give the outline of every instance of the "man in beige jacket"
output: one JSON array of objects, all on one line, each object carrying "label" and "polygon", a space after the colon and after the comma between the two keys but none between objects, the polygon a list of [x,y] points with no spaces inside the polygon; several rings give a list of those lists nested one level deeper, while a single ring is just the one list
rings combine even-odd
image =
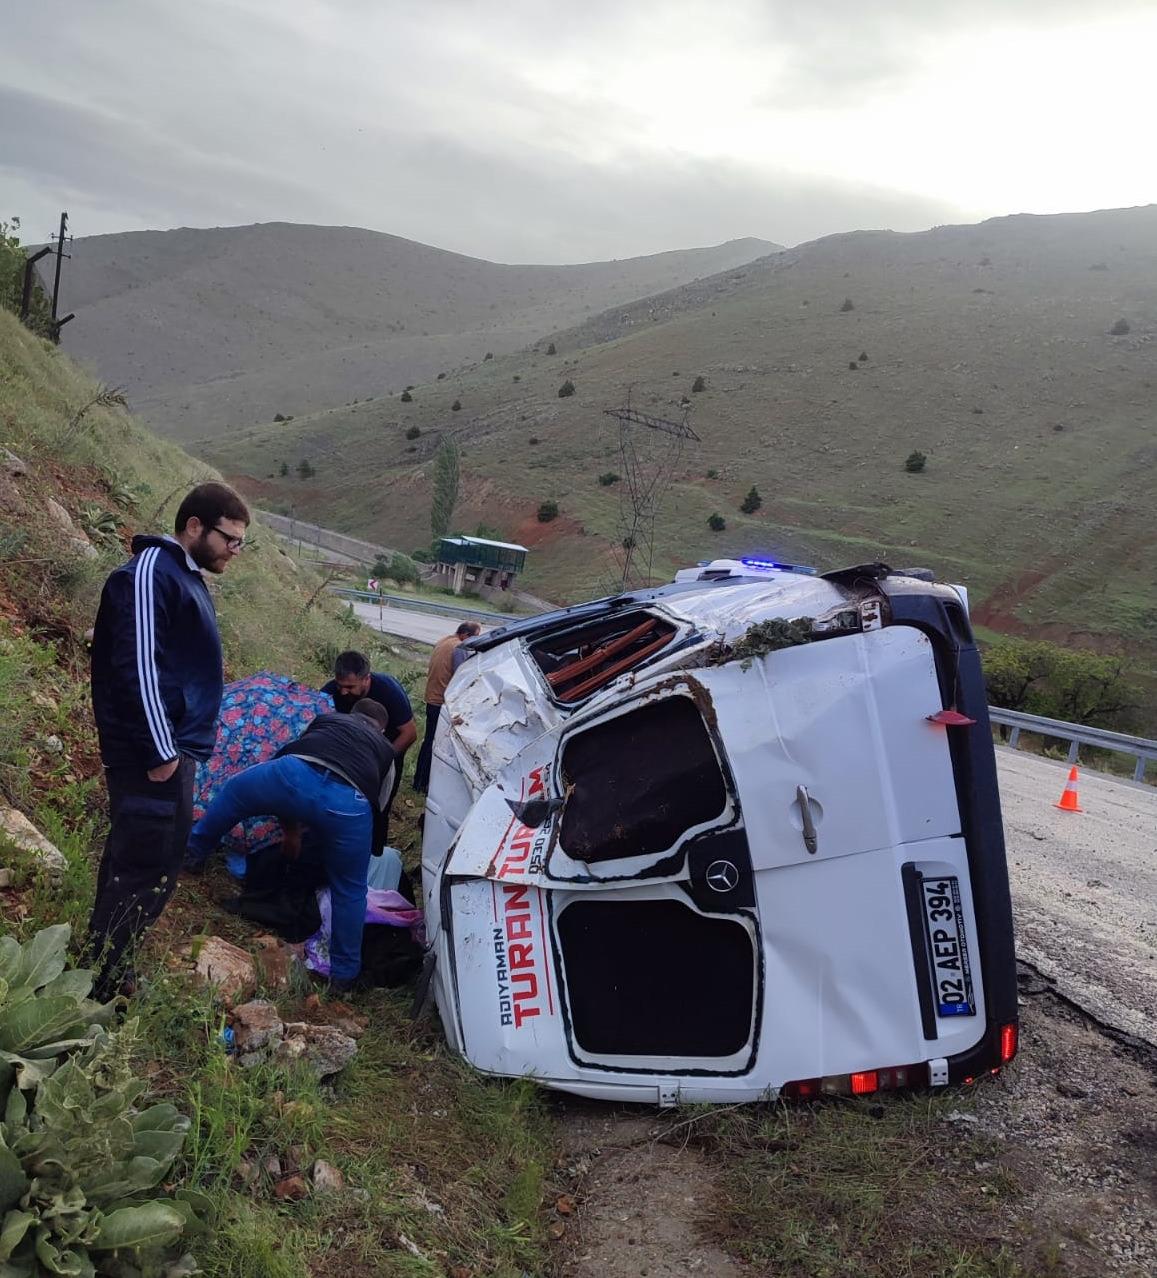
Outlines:
[{"label": "man in beige jacket", "polygon": [[428,787],[435,731],[447,688],[454,670],[454,653],[463,641],[479,634],[482,628],[478,622],[462,622],[454,633],[443,638],[435,645],[429,665],[425,694],[426,712],[425,731],[415,769],[413,787],[416,792],[425,793]]}]

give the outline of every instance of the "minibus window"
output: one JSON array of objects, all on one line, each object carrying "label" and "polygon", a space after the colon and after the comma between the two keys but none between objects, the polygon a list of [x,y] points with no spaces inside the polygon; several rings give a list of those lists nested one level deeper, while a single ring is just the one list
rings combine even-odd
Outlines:
[{"label": "minibus window", "polygon": [[530,652],[543,672],[555,700],[573,704],[584,699],[628,670],[633,669],[666,647],[675,633],[675,627],[662,619],[644,612],[635,611],[591,622],[548,637],[530,645]]},{"label": "minibus window", "polygon": [[706,726],[695,704],[684,696],[671,696],[610,719],[574,736],[564,748],[562,759],[563,780],[568,792],[560,834],[561,847],[571,857],[588,863],[660,853],[672,847],[686,831],[722,815],[726,802],[726,787]]}]

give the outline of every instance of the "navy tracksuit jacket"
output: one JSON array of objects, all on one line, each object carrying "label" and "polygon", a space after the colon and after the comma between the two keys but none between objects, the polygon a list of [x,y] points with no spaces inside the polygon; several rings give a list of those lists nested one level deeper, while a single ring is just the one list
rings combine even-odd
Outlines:
[{"label": "navy tracksuit jacket", "polygon": [[222,654],[214,606],[204,579],[179,542],[156,536],[136,536],[132,541],[133,557],[114,571],[105,584],[95,625],[91,665],[93,708],[105,767],[151,769],[182,754],[201,761],[212,754],[223,687]]}]

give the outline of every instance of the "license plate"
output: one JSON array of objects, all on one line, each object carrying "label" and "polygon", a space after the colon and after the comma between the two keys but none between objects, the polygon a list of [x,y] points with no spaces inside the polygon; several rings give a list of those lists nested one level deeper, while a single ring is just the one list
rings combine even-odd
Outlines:
[{"label": "license plate", "polygon": [[939,1017],[974,1016],[976,1012],[958,879],[954,876],[922,879],[924,915],[934,996]]}]

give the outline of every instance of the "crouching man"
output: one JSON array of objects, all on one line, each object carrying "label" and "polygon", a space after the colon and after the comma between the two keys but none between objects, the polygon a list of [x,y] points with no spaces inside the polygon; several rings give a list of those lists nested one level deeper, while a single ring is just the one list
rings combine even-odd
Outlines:
[{"label": "crouching man", "polygon": [[307,826],[316,840],[330,891],[332,919],[331,956],[331,985],[339,989],[351,987],[360,973],[369,862],[393,787],[395,754],[386,737],[390,719],[381,704],[364,698],[348,714],[326,713],[313,720],[300,737],[284,746],[273,759],[241,771],[225,784],[190,834],[186,864],[195,869],[202,866],[224,835],[238,823],[251,816],[275,814],[283,824],[285,855],[295,859],[300,850],[301,826]]}]

